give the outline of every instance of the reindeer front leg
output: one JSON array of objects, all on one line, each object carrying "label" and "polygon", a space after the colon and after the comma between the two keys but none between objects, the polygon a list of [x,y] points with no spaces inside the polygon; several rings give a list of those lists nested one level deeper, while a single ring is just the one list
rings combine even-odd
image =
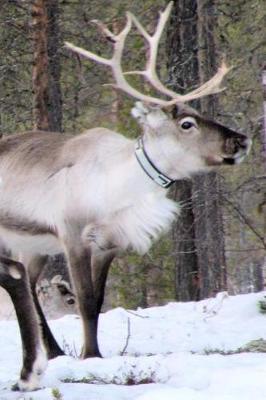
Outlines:
[{"label": "reindeer front leg", "polygon": [[91,225],[87,225],[82,232],[82,242],[92,250],[92,281],[98,313],[100,313],[102,305],[104,300],[105,288],[107,278],[110,266],[113,260],[118,253],[119,245],[121,242],[114,231],[104,224],[95,226]]},{"label": "reindeer front leg", "polygon": [[96,299],[98,313],[100,313],[104,300],[106,282],[110,266],[117,252],[111,250],[103,253],[104,254],[99,254],[93,258],[92,269],[93,283],[94,291]]},{"label": "reindeer front leg", "polygon": [[75,293],[83,325],[84,339],[84,344],[82,352],[82,358],[95,357],[101,357],[98,345],[97,337],[98,319],[99,314],[97,307],[97,301],[95,296],[92,282],[91,259],[91,251],[89,247],[84,246],[81,242],[78,242],[72,237],[66,240],[65,244],[69,267]]},{"label": "reindeer front leg", "polygon": [[68,231],[64,241],[68,263],[75,293],[83,325],[84,337],[84,344],[82,354],[82,358],[93,357],[101,357],[98,345],[97,335],[99,315],[104,298],[105,285],[108,273],[109,267],[116,253],[117,248],[110,239],[109,231],[106,226],[99,226],[89,225],[80,230],[78,222],[68,223]]},{"label": "reindeer front leg", "polygon": [[0,284],[9,294],[15,308],[20,330],[23,349],[23,365],[19,382],[15,385],[14,389],[26,391],[34,390],[38,388],[40,378],[46,368],[47,360],[43,347],[38,317],[34,306],[28,278],[24,266],[20,263],[4,257],[0,257]]}]

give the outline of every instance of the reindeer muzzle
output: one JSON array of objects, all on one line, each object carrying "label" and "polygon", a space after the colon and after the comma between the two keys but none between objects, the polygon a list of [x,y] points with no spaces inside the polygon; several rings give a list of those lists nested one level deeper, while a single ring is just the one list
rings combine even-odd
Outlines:
[{"label": "reindeer muzzle", "polygon": [[248,154],[251,148],[252,142],[252,140],[243,135],[239,135],[236,137],[232,137],[226,140],[225,147],[225,154],[223,158],[224,165],[225,164],[227,164],[232,165],[241,163]]}]

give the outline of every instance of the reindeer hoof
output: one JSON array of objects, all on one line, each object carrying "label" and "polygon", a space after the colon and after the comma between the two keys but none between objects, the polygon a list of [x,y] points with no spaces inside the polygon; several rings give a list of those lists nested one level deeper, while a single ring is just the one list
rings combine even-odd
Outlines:
[{"label": "reindeer hoof", "polygon": [[28,391],[34,391],[40,389],[40,381],[46,369],[47,365],[47,357],[45,352],[40,348],[34,361],[32,361],[31,365],[25,364],[24,365],[21,372],[21,376],[17,384],[13,385],[12,390],[17,390],[25,392]]},{"label": "reindeer hoof", "polygon": [[[43,387],[39,386],[34,387],[30,386],[25,382],[20,380],[20,381],[12,385],[11,388],[12,391],[18,391],[22,392],[35,391],[43,389]],[[20,397],[19,398],[20,400]],[[24,400],[24,397],[23,398]]]},{"label": "reindeer hoof", "polygon": [[103,358],[103,357],[100,352],[100,351],[90,352],[92,351],[87,352],[83,350],[80,356],[81,359],[93,358],[97,357],[95,358]]}]

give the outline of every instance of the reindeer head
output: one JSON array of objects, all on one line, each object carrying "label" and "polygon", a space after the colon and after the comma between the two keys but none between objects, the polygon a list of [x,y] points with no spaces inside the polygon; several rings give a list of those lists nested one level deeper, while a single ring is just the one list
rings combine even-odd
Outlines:
[{"label": "reindeer head", "polygon": [[189,151],[190,148],[196,155],[198,149],[198,155],[207,166],[217,166],[225,164],[239,164],[250,150],[251,140],[244,135],[234,131],[214,121],[205,118],[186,106],[177,106],[173,114],[174,116],[173,120],[178,130],[178,138],[181,144]]},{"label": "reindeer head", "polygon": [[240,163],[244,158],[250,149],[251,141],[246,136],[231,130],[216,122],[204,118],[193,109],[185,105],[179,104],[172,109],[163,110],[159,107],[153,107],[145,105],[138,101],[132,111],[133,117],[137,119],[143,130],[143,136],[140,145],[144,149],[148,149],[148,156],[152,163],[157,165],[161,171],[167,171],[173,180],[191,175],[191,174],[217,166],[229,164],[231,165]]},{"label": "reindeer head", "polygon": [[[114,35],[107,27],[98,21],[94,21],[99,27],[101,31],[114,45],[114,53],[112,59],[106,59],[66,42],[66,47],[89,59],[111,67],[116,83],[115,87],[122,90],[134,98],[141,100],[132,111],[133,116],[137,118],[143,127],[144,135],[143,146],[148,149],[151,160],[155,164],[158,153],[154,146],[160,147],[160,152],[164,154],[164,164],[159,167],[162,171],[166,169],[173,179],[180,178],[180,163],[183,167],[183,175],[185,176],[206,168],[227,164],[231,165],[240,163],[248,153],[252,141],[245,136],[229,129],[216,122],[206,119],[195,110],[184,103],[224,90],[220,86],[223,79],[230,69],[223,62],[216,74],[208,81],[196,89],[184,95],[179,94],[166,87],[160,82],[156,70],[156,62],[159,41],[174,2],[170,2],[165,11],[160,13],[160,17],[154,34],[150,35],[139,22],[133,14],[127,12],[127,23],[125,27],[118,35]],[[137,71],[123,72],[121,66],[122,55],[126,38],[131,29],[133,23],[149,45],[149,57],[144,71]],[[157,91],[171,98],[167,100],[143,94],[130,85],[125,76],[131,74],[142,75]],[[174,166],[174,160],[177,160],[178,165]],[[159,161],[161,164],[163,159],[161,156]]]}]

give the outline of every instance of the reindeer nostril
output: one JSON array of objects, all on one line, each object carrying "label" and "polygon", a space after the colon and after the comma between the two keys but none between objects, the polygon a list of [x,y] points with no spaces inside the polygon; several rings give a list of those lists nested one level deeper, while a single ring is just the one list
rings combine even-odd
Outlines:
[{"label": "reindeer nostril", "polygon": [[251,146],[251,140],[245,136],[243,135],[244,136],[231,137],[226,140],[225,145],[225,150],[228,155],[228,153],[232,154],[243,153],[243,152],[248,153]]},{"label": "reindeer nostril", "polygon": [[68,300],[66,301],[68,305],[72,305],[76,303],[75,302],[74,298],[68,298],[70,299],[66,299]]},{"label": "reindeer nostril", "polygon": [[238,152],[240,151],[238,150],[244,150],[246,151],[249,147],[249,139],[245,138],[235,138],[233,148],[234,149],[233,152],[234,154]]},{"label": "reindeer nostril", "polygon": [[245,143],[241,140],[237,140],[237,143],[240,148],[245,148],[246,147]]},{"label": "reindeer nostril", "polygon": [[238,147],[242,149],[247,150],[249,148],[250,144],[250,139],[246,138],[237,138],[235,142]]}]

